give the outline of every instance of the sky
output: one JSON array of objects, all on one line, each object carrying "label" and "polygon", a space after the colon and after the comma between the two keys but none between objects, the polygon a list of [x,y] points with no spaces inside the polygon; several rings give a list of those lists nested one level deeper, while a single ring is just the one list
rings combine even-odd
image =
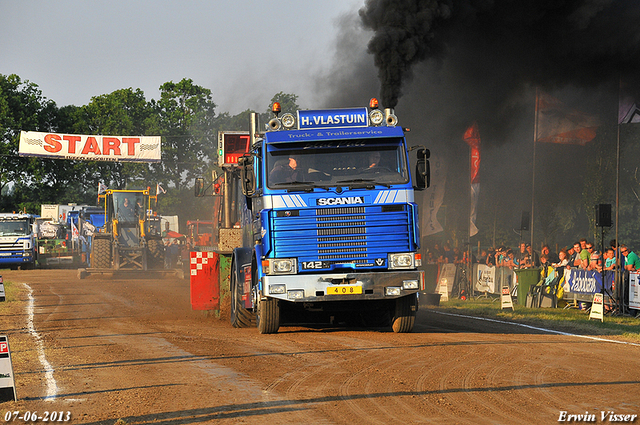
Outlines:
[{"label": "sky", "polygon": [[[509,234],[520,224],[521,212],[533,209],[534,198],[548,203],[536,209],[547,213],[546,223],[562,222],[586,234],[592,208],[585,203],[612,203],[610,191],[591,200],[582,196],[586,170],[594,167],[597,148],[615,152],[608,144],[616,141],[609,127],[599,131],[597,141],[579,150],[574,146],[539,146],[532,161],[536,94],[540,89],[579,111],[599,116],[603,123],[616,123],[619,85],[623,78],[636,76],[640,65],[640,2],[613,0],[529,1],[427,0],[167,0],[0,0],[0,75],[14,74],[39,86],[44,96],[61,106],[88,104],[91,98],[125,88],[141,89],[148,100],[160,98],[158,88],[166,82],[191,78],[195,84],[210,89],[218,112],[234,115],[245,110],[266,111],[274,94],[282,92],[298,95],[298,106],[311,109],[364,106],[372,96],[379,96],[384,107],[393,107],[401,125],[412,129],[406,133],[409,146],[423,145],[431,149],[433,165],[446,170],[446,221],[462,223],[461,228],[467,228],[468,190],[469,152],[461,137],[472,122],[477,122],[482,140],[480,175],[479,223],[486,228],[502,221]],[[552,228],[546,234],[572,239],[577,235]],[[550,193],[562,194],[563,202],[556,202],[556,197],[541,196]]]},{"label": "sky", "polygon": [[300,106],[312,107],[318,88],[314,77],[327,73],[335,58],[336,36],[340,20],[347,16],[357,16],[357,12],[364,4],[364,0],[280,0],[276,2],[252,0],[110,0],[106,1],[88,0],[0,0],[0,74],[7,75],[13,74],[38,85],[44,97],[54,101],[59,106],[88,104],[91,98],[125,88],[140,88],[148,99],[159,99],[159,87],[166,82],[191,78],[197,85],[210,89],[218,113],[227,112],[234,114],[247,109],[266,111],[272,96],[281,91],[298,95]]}]

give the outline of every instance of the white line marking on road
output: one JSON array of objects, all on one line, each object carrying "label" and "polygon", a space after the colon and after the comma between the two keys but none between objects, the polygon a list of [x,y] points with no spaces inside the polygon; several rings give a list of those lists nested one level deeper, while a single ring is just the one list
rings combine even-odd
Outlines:
[{"label": "white line marking on road", "polygon": [[35,338],[39,360],[43,367],[45,372],[45,380],[47,386],[45,400],[52,401],[56,399],[58,389],[56,381],[53,375],[54,369],[48,361],[47,361],[44,350],[44,344],[41,337],[35,329],[34,320],[34,303],[33,290],[27,283],[22,284],[28,289],[28,297],[29,301],[27,305],[28,329],[29,333]]},{"label": "white line marking on road", "polygon": [[450,313],[433,310],[430,311],[439,314],[457,317],[480,320],[491,322],[507,324],[518,326],[535,330],[567,336],[588,339],[601,342],[605,342],[622,344],[636,346],[640,346],[640,344],[631,342],[614,340],[590,336],[574,334],[565,332],[542,328],[524,324],[493,319]]}]

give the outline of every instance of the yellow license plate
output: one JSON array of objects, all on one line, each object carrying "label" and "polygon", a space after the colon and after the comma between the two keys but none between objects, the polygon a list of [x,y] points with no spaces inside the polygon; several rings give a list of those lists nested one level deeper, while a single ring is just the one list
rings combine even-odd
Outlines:
[{"label": "yellow license plate", "polygon": [[362,285],[339,285],[337,286],[333,286],[327,287],[327,292],[326,290],[327,295],[345,295],[362,294]]}]

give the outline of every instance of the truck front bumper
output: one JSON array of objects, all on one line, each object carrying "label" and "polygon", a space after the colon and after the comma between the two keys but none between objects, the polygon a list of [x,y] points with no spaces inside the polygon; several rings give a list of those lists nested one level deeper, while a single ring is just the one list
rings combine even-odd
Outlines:
[{"label": "truck front bumper", "polygon": [[424,272],[417,270],[401,271],[362,273],[301,274],[295,275],[271,275],[262,277],[262,295],[292,302],[311,302],[357,300],[371,300],[392,299],[416,293],[424,288]]}]

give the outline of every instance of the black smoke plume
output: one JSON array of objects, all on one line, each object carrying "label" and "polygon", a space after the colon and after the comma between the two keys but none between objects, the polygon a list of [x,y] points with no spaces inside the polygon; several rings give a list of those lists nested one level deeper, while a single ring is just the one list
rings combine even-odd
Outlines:
[{"label": "black smoke plume", "polygon": [[[406,83],[411,80],[415,65],[425,61],[440,62],[446,59],[457,61],[456,70],[465,81],[483,78],[501,81],[508,90],[515,91],[526,85],[557,89],[568,84],[591,87],[636,72],[640,63],[640,2],[627,0],[541,0],[523,1],[501,0],[368,0],[359,12],[363,25],[374,32],[367,49],[373,55],[381,86],[381,96],[384,106],[395,107]],[[509,98],[507,92],[503,99]]]},{"label": "black smoke plume", "polygon": [[[407,137],[409,145],[424,145],[447,166],[445,205],[440,214],[448,230],[434,236],[449,239],[454,231],[463,235],[468,227],[469,152],[461,137],[472,122],[477,120],[482,140],[480,173],[481,187],[478,216],[481,240],[495,239],[495,243],[519,236],[512,230],[518,228],[522,211],[530,211],[535,197],[536,242],[571,244],[576,238],[593,236],[588,233],[594,203],[614,203],[615,172],[597,165],[597,159],[604,158],[615,166],[615,130],[620,82],[640,74],[640,2],[624,0],[366,0],[357,16],[346,16],[340,21],[335,60],[327,74],[318,79],[317,93],[326,107],[362,106],[379,91],[382,106],[395,108],[400,125],[412,128]],[[597,140],[585,147],[537,143],[536,161],[533,157],[536,88],[560,99],[569,106],[599,117],[605,125],[598,132]],[[587,199],[585,182],[603,180],[599,198]],[[534,189],[532,183],[533,169],[537,169]],[[621,139],[637,140],[623,134]]]}]

